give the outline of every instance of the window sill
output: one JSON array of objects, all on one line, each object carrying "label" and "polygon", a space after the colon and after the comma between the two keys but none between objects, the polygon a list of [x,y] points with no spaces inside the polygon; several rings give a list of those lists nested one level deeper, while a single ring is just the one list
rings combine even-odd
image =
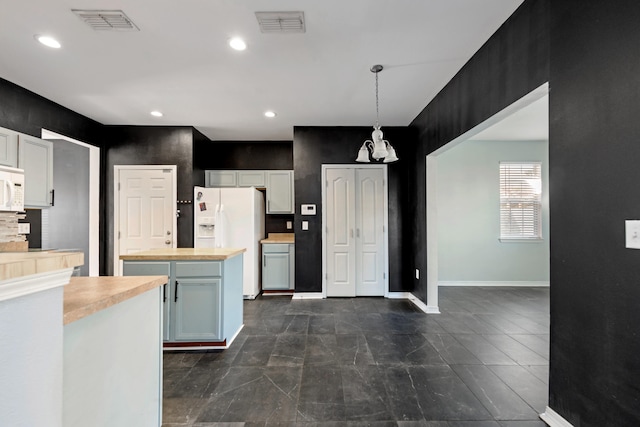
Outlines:
[{"label": "window sill", "polygon": [[523,239],[521,238],[499,238],[500,243],[540,243],[544,242],[544,239],[540,238]]}]

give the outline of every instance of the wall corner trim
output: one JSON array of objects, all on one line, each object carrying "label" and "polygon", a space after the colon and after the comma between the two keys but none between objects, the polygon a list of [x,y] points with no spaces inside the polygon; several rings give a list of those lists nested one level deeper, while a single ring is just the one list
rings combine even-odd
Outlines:
[{"label": "wall corner trim", "polygon": [[323,299],[323,293],[321,292],[294,292],[292,299],[302,300],[303,299]]},{"label": "wall corner trim", "polygon": [[542,419],[545,423],[551,427],[573,427],[573,425],[567,421],[560,415],[551,408],[547,406],[544,413],[540,414],[540,419]]}]

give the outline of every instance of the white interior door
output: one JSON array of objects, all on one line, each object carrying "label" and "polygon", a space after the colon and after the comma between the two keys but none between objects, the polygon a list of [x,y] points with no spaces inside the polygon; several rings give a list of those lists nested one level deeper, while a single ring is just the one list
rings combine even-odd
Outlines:
[{"label": "white interior door", "polygon": [[353,170],[345,169],[326,169],[326,199],[325,203],[326,215],[326,295],[334,297],[347,297],[356,295],[355,230],[355,201],[354,197],[355,187]]},{"label": "white interior door", "polygon": [[356,193],[356,283],[356,296],[383,296],[385,289],[385,265],[384,220],[383,173],[382,169],[355,169]]},{"label": "white interior door", "polygon": [[383,167],[373,168],[325,168],[326,187],[324,204],[325,208],[325,269],[326,296],[331,297],[344,296],[381,296],[385,295],[387,264],[386,266],[385,213],[386,205]]},{"label": "white interior door", "polygon": [[116,167],[117,208],[115,214],[117,219],[116,226],[116,254],[114,258],[117,268],[117,274],[121,274],[120,262],[118,260],[118,255],[134,253],[145,250],[176,247],[176,189],[175,166],[151,167],[140,166],[135,168]]}]

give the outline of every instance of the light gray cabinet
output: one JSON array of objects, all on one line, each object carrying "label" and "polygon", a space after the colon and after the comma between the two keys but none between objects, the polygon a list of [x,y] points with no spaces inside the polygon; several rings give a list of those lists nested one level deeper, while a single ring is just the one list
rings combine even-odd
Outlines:
[{"label": "light gray cabinet", "polygon": [[243,320],[242,277],[242,256],[236,256],[223,261],[181,261],[165,260],[149,261],[125,260],[123,266],[123,275],[167,275],[170,279],[163,291],[164,310],[163,331],[163,338],[166,343],[212,342],[211,343],[225,342],[229,344],[242,327]]},{"label": "light gray cabinet", "polygon": [[262,265],[262,290],[290,290],[294,289],[294,273],[293,244],[263,244]]},{"label": "light gray cabinet", "polygon": [[[171,266],[170,262],[141,261],[137,262],[125,262],[123,268],[123,275],[128,276],[137,276],[162,275],[171,278]],[[163,286],[162,298],[163,302],[163,323],[162,336],[164,341],[167,341],[171,338],[169,333],[170,329],[169,325],[171,316],[170,307],[171,298],[170,297],[172,287],[170,282],[169,282]]]},{"label": "light gray cabinet", "polygon": [[236,171],[218,170],[206,170],[205,173],[205,187],[237,187],[237,175]]},{"label": "light gray cabinet", "polygon": [[238,170],[237,173],[237,179],[238,187],[265,187],[265,172],[258,170]]},{"label": "light gray cabinet", "polygon": [[266,214],[291,214],[295,213],[293,171],[291,170],[207,170],[205,173],[205,187],[257,187],[266,189]]},{"label": "light gray cabinet", "polygon": [[18,143],[18,168],[24,169],[25,179],[25,188],[24,203],[25,207],[38,208],[48,207],[52,206],[54,202],[53,183],[53,142],[47,141],[26,135],[19,134]]},{"label": "light gray cabinet", "polygon": [[0,128],[0,165],[12,167],[18,167],[18,133],[8,129]]},{"label": "light gray cabinet", "polygon": [[279,170],[277,171],[266,171],[267,184],[266,191],[266,199],[267,204],[266,209],[266,214],[290,214],[294,213],[293,180],[293,171],[285,171]]},{"label": "light gray cabinet", "polygon": [[218,341],[223,339],[221,330],[223,310],[221,304],[222,263],[215,261],[210,262],[196,261],[176,261],[175,266],[175,274],[173,302],[174,304],[173,341]]}]

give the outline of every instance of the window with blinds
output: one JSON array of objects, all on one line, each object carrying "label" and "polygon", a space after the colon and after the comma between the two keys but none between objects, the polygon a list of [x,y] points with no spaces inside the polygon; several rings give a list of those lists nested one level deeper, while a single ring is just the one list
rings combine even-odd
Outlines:
[{"label": "window with blinds", "polygon": [[542,208],[541,204],[542,196],[541,163],[537,162],[518,163],[506,162],[500,162],[500,240],[540,240],[542,236]]}]

